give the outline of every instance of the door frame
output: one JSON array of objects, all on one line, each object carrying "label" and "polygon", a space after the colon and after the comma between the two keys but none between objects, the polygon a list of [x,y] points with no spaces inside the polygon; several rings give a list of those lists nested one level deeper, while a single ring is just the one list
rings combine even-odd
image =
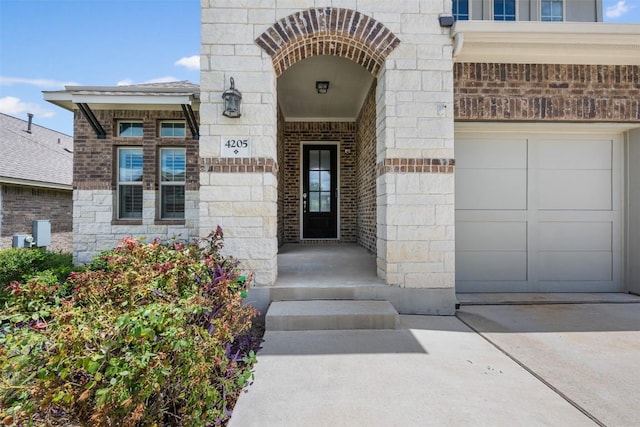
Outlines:
[{"label": "door frame", "polygon": [[[304,140],[300,141],[299,166],[299,189],[298,193],[299,219],[299,232],[300,240],[311,241],[322,241],[326,240],[337,241],[341,240],[341,219],[340,215],[341,183],[341,160],[340,142],[334,140],[330,141]],[[337,238],[304,238],[304,231],[303,195],[304,191],[304,146],[314,146],[315,145],[332,145],[336,146],[336,189],[337,193],[336,202],[336,234]]]}]

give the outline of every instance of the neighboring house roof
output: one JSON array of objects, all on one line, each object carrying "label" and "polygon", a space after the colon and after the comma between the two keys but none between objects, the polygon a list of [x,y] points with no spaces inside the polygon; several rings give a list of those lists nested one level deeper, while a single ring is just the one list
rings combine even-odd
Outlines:
[{"label": "neighboring house roof", "polygon": [[71,136],[31,123],[31,132],[28,132],[28,121],[0,113],[0,183],[6,183],[72,190],[73,152],[73,140]]},{"label": "neighboring house roof", "polygon": [[111,109],[122,108],[126,105],[191,105],[195,110],[199,106],[200,94],[200,89],[199,85],[186,81],[130,85],[126,86],[66,86],[64,91],[43,91],[45,100],[71,111],[77,108],[76,104],[84,103],[89,104],[95,109]]}]

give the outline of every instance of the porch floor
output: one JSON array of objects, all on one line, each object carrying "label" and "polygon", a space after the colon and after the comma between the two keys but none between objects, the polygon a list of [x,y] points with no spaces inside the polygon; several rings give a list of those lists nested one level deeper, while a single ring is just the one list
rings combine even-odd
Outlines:
[{"label": "porch floor", "polygon": [[356,244],[285,244],[279,249],[278,258],[278,278],[275,284],[276,287],[332,287],[385,285],[384,280],[377,276],[376,256]]}]

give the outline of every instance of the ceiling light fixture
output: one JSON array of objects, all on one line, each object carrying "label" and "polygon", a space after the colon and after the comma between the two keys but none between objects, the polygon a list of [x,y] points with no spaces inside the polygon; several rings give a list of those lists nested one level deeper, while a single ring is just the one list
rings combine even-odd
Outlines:
[{"label": "ceiling light fixture", "polygon": [[315,86],[318,94],[325,94],[328,92],[329,84],[331,82],[327,81],[316,81],[316,82]]}]

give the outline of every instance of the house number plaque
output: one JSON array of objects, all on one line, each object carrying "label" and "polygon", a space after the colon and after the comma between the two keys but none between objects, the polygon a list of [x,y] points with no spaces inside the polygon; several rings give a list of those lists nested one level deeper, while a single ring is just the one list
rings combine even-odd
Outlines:
[{"label": "house number plaque", "polygon": [[251,156],[251,144],[248,139],[244,139],[231,137],[225,137],[223,136],[221,140],[221,157],[240,158],[246,158]]}]

